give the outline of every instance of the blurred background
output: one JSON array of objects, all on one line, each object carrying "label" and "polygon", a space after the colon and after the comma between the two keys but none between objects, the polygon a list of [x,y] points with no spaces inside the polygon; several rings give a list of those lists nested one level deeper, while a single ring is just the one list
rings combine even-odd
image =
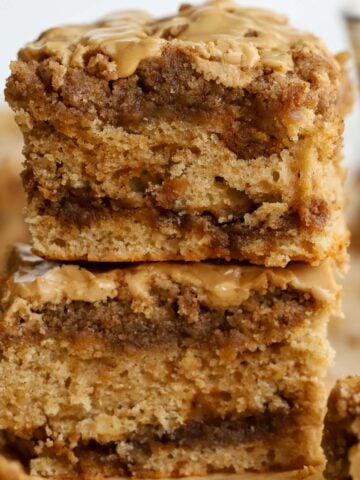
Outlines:
[{"label": "blurred background", "polygon": [[[15,241],[27,241],[27,233],[23,217],[24,198],[20,180],[22,139],[4,101],[3,92],[6,79],[9,74],[9,64],[21,46],[37,37],[42,31],[56,25],[87,22],[119,9],[147,9],[155,15],[165,15],[174,12],[181,0],[64,0],[60,1],[38,0],[0,0],[0,200],[0,273],[4,267],[7,253]],[[333,322],[331,329],[332,342],[337,351],[337,361],[332,373],[333,378],[352,373],[360,373],[360,115],[359,100],[357,100],[353,113],[347,119],[345,142],[345,163],[349,170],[347,187],[348,199],[348,219],[352,231],[351,268],[345,280],[345,296],[344,301],[345,319]],[[334,53],[345,50],[351,51],[352,56],[349,66],[354,82],[360,74],[360,0],[243,0],[238,2],[247,6],[267,8],[286,14],[294,26],[314,33],[321,37]],[[183,0],[184,3],[200,3],[199,1]]]}]

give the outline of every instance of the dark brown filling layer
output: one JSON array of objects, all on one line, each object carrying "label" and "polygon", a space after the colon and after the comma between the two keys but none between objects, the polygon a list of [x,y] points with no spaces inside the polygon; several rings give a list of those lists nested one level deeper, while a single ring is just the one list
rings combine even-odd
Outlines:
[{"label": "dark brown filling layer", "polygon": [[[254,416],[247,417],[230,415],[226,418],[215,417],[203,420],[191,420],[172,432],[160,433],[158,427],[154,425],[143,426],[140,431],[135,432],[128,437],[126,443],[129,448],[126,458],[121,457],[116,450],[116,443],[101,444],[95,441],[85,443],[80,440],[74,450],[75,455],[79,458],[79,463],[74,466],[75,471],[80,474],[88,473],[92,470],[102,472],[105,467],[107,472],[116,475],[122,475],[128,477],[151,477],[151,472],[143,470],[143,466],[149,458],[159,450],[164,449],[180,448],[192,450],[208,448],[227,447],[258,442],[271,442],[271,439],[289,430],[294,420],[294,414],[282,412],[272,413],[267,412]],[[40,441],[45,442],[47,438],[44,428],[40,428],[33,435],[31,439],[22,439],[7,431],[4,432],[8,447],[21,461],[28,469],[30,460],[37,457],[35,447]],[[57,442],[57,446],[49,447],[47,455],[61,457],[70,448]],[[178,468],[174,463],[174,469]]]},{"label": "dark brown filling layer", "polygon": [[58,221],[66,225],[76,225],[80,227],[91,227],[98,221],[105,220],[115,217],[133,217],[135,213],[141,221],[156,229],[161,229],[161,224],[166,223],[167,230],[170,222],[175,229],[183,234],[193,231],[200,230],[204,232],[213,233],[215,243],[219,243],[228,247],[239,242],[243,236],[245,241],[254,237],[255,239],[259,236],[286,236],[301,228],[310,231],[323,229],[329,219],[330,213],[327,203],[321,199],[313,198],[307,207],[298,212],[289,211],[280,218],[276,229],[261,229],[261,227],[251,228],[245,225],[243,221],[245,213],[253,213],[260,205],[255,205],[246,212],[235,211],[232,221],[220,223],[218,218],[210,212],[182,214],[162,208],[150,208],[138,209],[124,208],[122,202],[106,198],[99,199],[87,198],[78,198],[71,195],[59,202],[51,202],[45,199],[39,210],[40,215],[47,215],[56,217]]},{"label": "dark brown filling layer", "polygon": [[[337,96],[336,85],[337,73],[330,63],[315,55],[293,50],[295,69],[294,74],[280,75],[268,68],[263,71],[259,69],[253,81],[244,89],[226,87],[214,81],[208,81],[191,67],[191,61],[185,54],[170,48],[159,58],[155,58],[142,62],[135,74],[127,78],[111,81],[102,78],[102,74],[89,66],[84,69],[67,68],[65,77],[57,60],[52,58],[36,62],[18,62],[7,84],[6,97],[10,104],[29,111],[36,121],[50,121],[61,129],[63,124],[74,125],[74,119],[80,127],[97,118],[105,123],[132,129],[143,122],[143,118],[184,119],[191,122],[207,124],[212,131],[217,132],[226,147],[237,154],[239,158],[250,159],[279,152],[291,143],[284,127],[302,106],[325,116],[336,110]],[[324,92],[324,84],[318,79],[331,77]]]},{"label": "dark brown filling layer", "polygon": [[278,288],[265,294],[255,293],[238,307],[219,310],[212,309],[201,303],[196,294],[190,287],[182,287],[173,283],[165,289],[160,282],[153,285],[152,294],[151,319],[133,310],[126,287],[119,294],[122,299],[110,300],[106,302],[91,303],[76,301],[69,304],[63,303],[58,305],[48,304],[33,313],[41,314],[41,324],[24,321],[19,315],[17,327],[12,326],[10,331],[2,331],[2,341],[6,342],[39,340],[45,336],[58,337],[64,336],[73,340],[89,334],[107,343],[111,348],[120,349],[126,347],[141,348],[151,348],[159,345],[172,347],[176,346],[185,348],[190,345],[206,346],[211,348],[232,345],[239,351],[256,350],[259,346],[275,344],[285,340],[294,329],[313,317],[319,307],[316,301],[309,293],[301,292],[291,288],[284,290]]}]

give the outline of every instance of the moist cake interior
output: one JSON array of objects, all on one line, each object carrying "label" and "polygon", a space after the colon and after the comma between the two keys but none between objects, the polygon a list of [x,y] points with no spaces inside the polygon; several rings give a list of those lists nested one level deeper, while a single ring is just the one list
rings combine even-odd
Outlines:
[{"label": "moist cake interior", "polygon": [[43,476],[68,474],[70,479],[78,475],[120,475],[141,478],[161,478],[220,473],[264,472],[299,469],[306,465],[319,465],[323,461],[320,446],[324,401],[323,379],[331,356],[326,337],[327,318],[334,308],[339,291],[333,280],[329,263],[317,269],[298,265],[287,269],[269,269],[251,266],[203,264],[142,264],[136,267],[102,266],[92,270],[87,266],[53,264],[23,252],[21,258],[12,260],[12,273],[3,291],[0,370],[4,388],[0,393],[0,425],[4,443],[31,473]]}]

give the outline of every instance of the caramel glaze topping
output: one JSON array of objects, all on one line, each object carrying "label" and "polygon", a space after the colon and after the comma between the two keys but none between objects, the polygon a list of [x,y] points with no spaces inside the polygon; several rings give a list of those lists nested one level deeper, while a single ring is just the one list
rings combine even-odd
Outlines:
[{"label": "caramel glaze topping", "polygon": [[339,288],[335,282],[330,261],[327,261],[317,268],[304,265],[294,265],[284,269],[234,265],[219,265],[208,263],[179,264],[173,263],[153,263],[127,267],[106,267],[91,269],[71,264],[57,264],[53,262],[47,262],[31,254],[29,245],[18,245],[17,250],[16,271],[9,277],[7,287],[7,303],[19,298],[29,301],[35,306],[49,302],[54,304],[73,301],[95,302],[118,297],[119,282],[127,284],[131,297],[145,303],[152,300],[150,292],[154,279],[160,276],[165,276],[176,283],[193,287],[197,292],[201,301],[214,308],[229,308],[238,306],[249,298],[252,292],[265,292],[270,288],[278,288],[285,289],[289,286],[311,294],[322,302],[332,304],[339,294]]},{"label": "caramel glaze topping", "polygon": [[316,37],[299,31],[289,26],[287,18],[269,11],[253,8],[242,8],[230,0],[213,0],[197,6],[185,5],[180,7],[178,14],[164,18],[155,19],[143,11],[126,11],[113,14],[95,23],[81,26],[66,26],[45,31],[35,42],[29,44],[20,51],[20,58],[27,61],[34,59],[41,60],[48,57],[54,57],[66,67],[86,68],[110,80],[129,77],[135,72],[141,61],[160,55],[165,48],[172,47],[187,53],[192,61],[194,68],[206,77],[234,87],[246,84],[260,68],[266,68],[283,73],[290,72],[294,69],[292,51],[299,43],[330,61],[335,62],[322,43]]}]

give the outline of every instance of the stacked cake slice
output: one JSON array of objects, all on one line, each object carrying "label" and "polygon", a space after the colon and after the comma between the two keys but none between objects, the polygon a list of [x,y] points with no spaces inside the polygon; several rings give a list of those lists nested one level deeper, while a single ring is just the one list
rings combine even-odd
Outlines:
[{"label": "stacked cake slice", "polygon": [[96,268],[88,266],[52,264],[31,256],[22,250],[20,261],[13,261],[16,271],[9,279],[3,299],[4,313],[0,338],[3,354],[0,368],[4,388],[0,395],[0,422],[6,445],[30,462],[31,470],[42,475],[78,473],[129,476],[142,478],[201,475],[213,472],[273,471],[319,464],[322,459],[320,448],[324,403],[323,378],[328,364],[329,348],[326,339],[326,323],[338,293],[328,266],[275,269],[247,266],[218,266],[206,264],[144,264],[133,267]]},{"label": "stacked cake slice", "polygon": [[143,13],[133,12],[109,17],[95,24],[52,29],[20,51],[7,86],[6,98],[17,113],[26,141],[24,183],[29,199],[28,217],[35,250],[41,256],[58,260],[123,261],[207,260],[212,258],[247,260],[269,266],[284,266],[290,261],[304,261],[315,264],[329,256],[341,259],[347,239],[342,213],[343,202],[341,160],[343,121],[342,67],[316,38],[301,33],[290,27],[284,17],[265,11],[239,8],[231,2],[219,0],[197,7],[183,6],[178,15],[157,21]]},{"label": "stacked cake slice", "polygon": [[[34,246],[19,246],[10,262],[8,279],[1,294],[0,427],[3,456],[19,462],[29,476],[59,480],[122,478],[168,478],[240,475],[251,472],[272,473],[298,470],[305,474],[323,463],[321,440],[325,403],[324,380],[332,354],[327,339],[327,321],[338,308],[340,291],[334,280],[333,268],[346,262],[347,231],[344,224],[341,157],[344,105],[344,68],[340,58],[334,58],[316,37],[299,32],[288,25],[286,18],[267,11],[242,8],[230,1],[214,0],[200,6],[183,5],[177,15],[158,20],[138,11],[115,14],[94,24],[51,29],[20,51],[5,93],[24,135],[26,159],[23,178],[28,200],[27,216]],[[12,463],[0,462],[0,471],[15,471]]]}]

